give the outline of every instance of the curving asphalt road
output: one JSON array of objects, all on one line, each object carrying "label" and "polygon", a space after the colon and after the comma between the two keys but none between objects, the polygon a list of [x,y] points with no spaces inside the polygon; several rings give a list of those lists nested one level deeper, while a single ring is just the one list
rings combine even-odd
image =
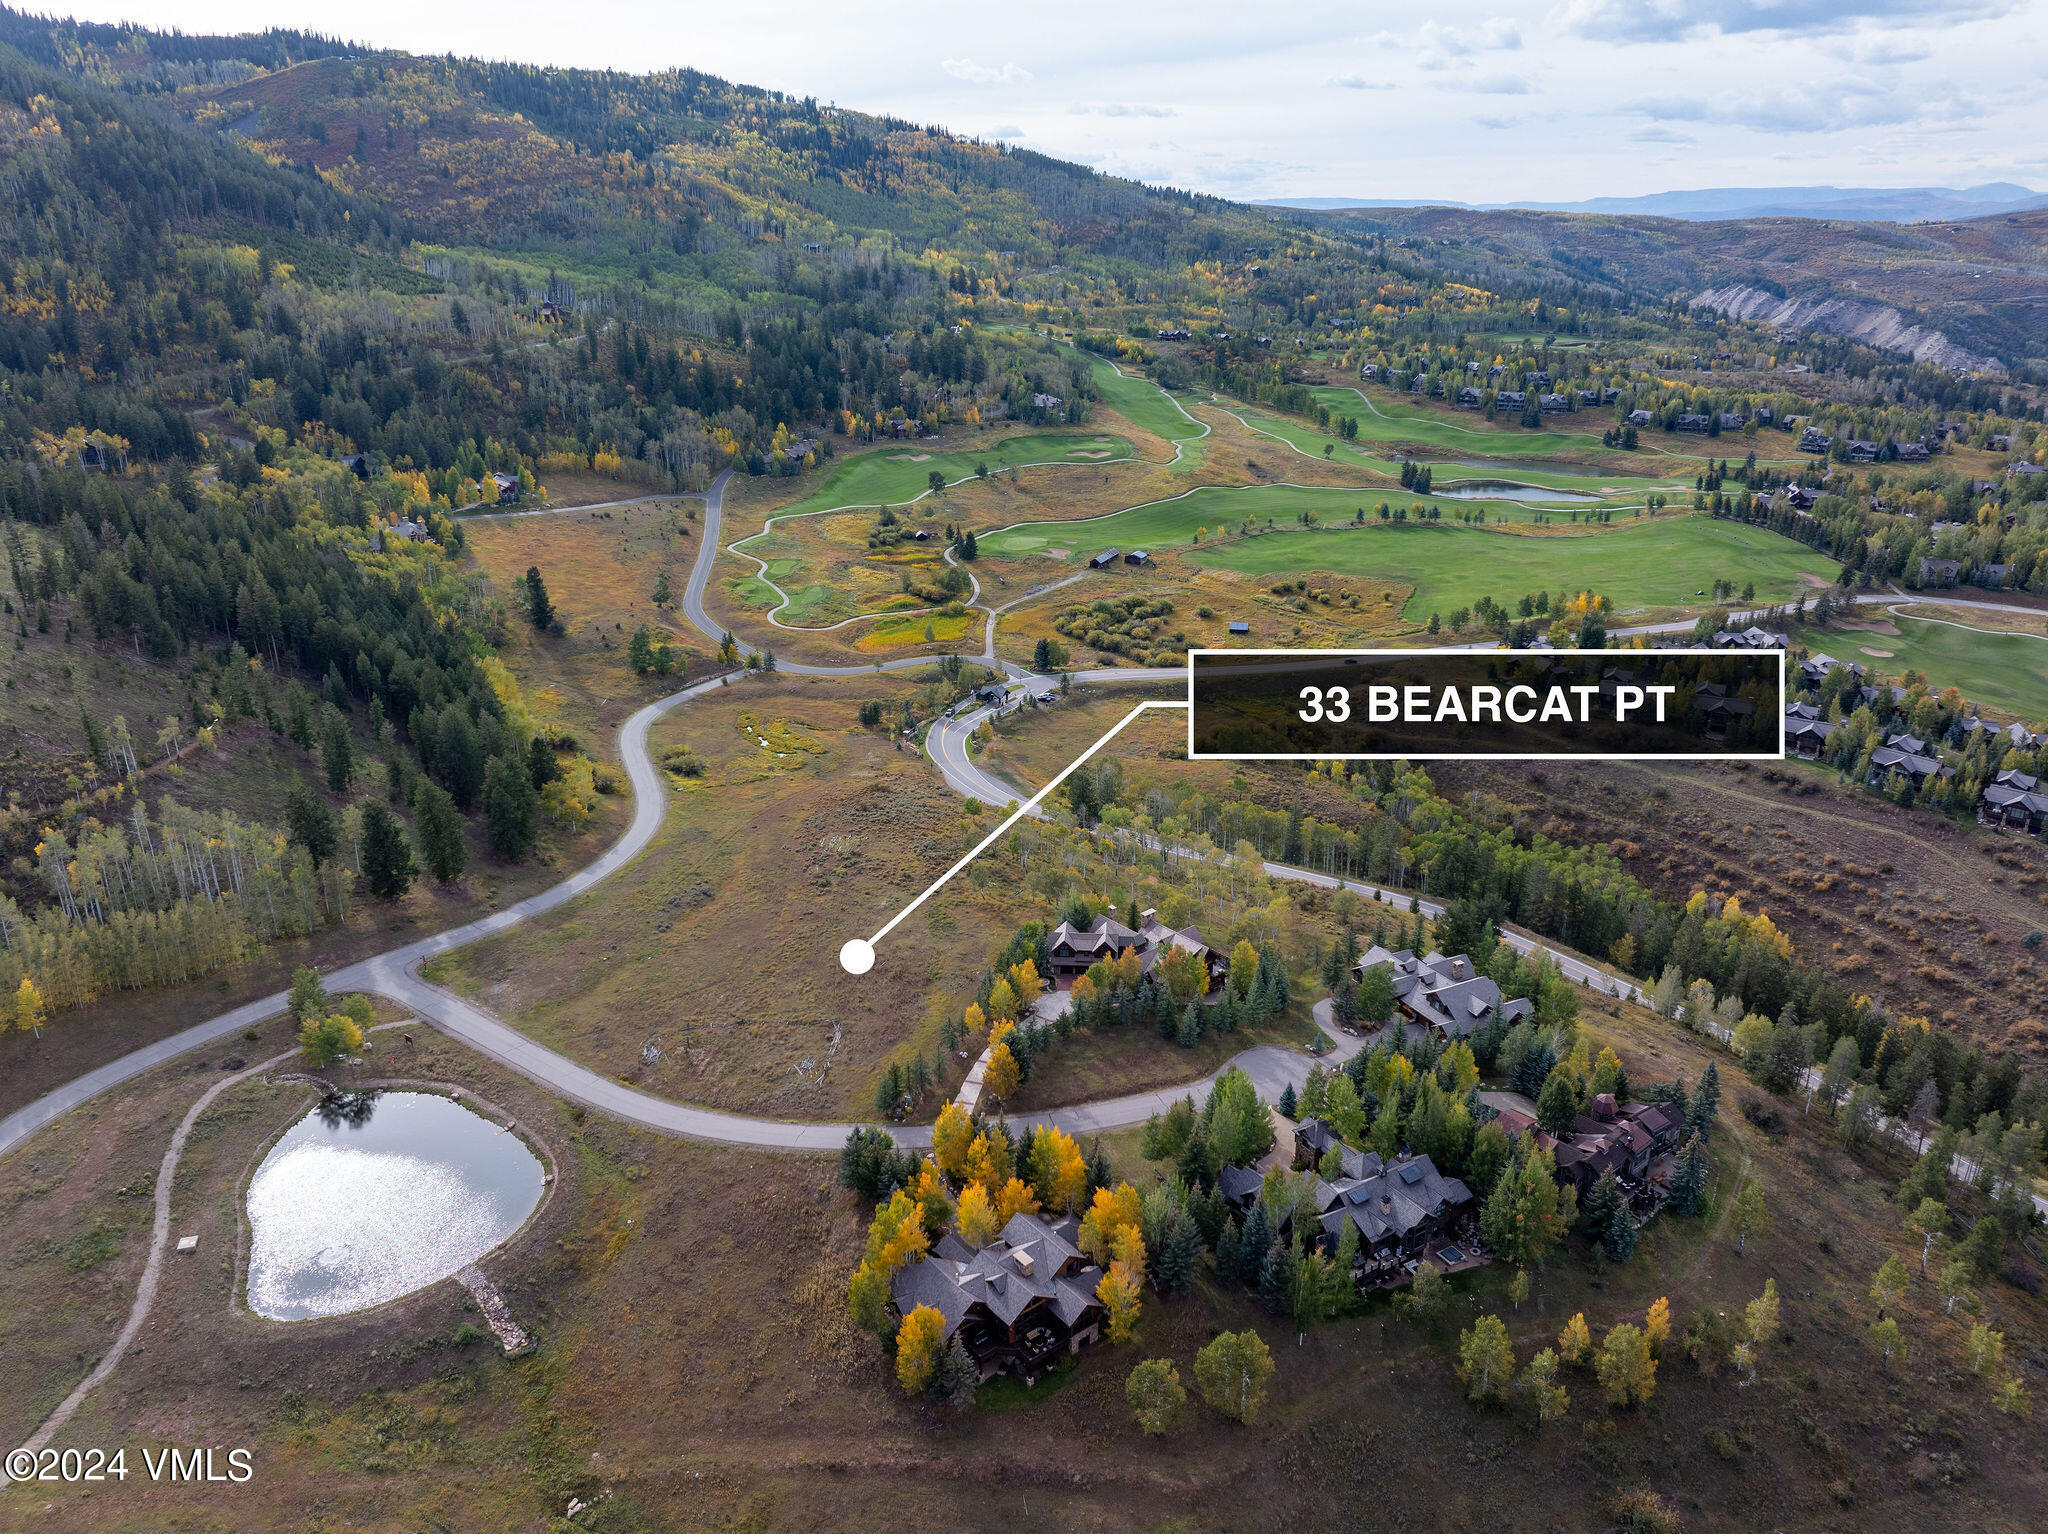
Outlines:
[{"label": "curving asphalt road", "polygon": [[[928,749],[946,782],[958,793],[996,807],[1023,798],[1012,785],[989,774],[969,755],[968,740],[974,730],[997,710],[986,706],[935,724],[927,738]],[[1645,1005],[1642,988],[1572,955],[1551,948],[1525,933],[1503,929],[1498,936],[1511,948],[1524,955],[1547,953],[1567,979],[1607,994]],[[1403,891],[1266,860],[1261,867],[1268,878],[1293,880],[1332,890],[1341,888],[1402,910],[1412,898],[1423,915],[1433,918],[1442,914],[1443,905]],[[1186,672],[1172,669],[1118,668],[1074,673],[1075,680],[1086,682],[1157,680],[1185,688]],[[1033,678],[1026,685],[1039,692],[1051,689],[1051,679]]]},{"label": "curving asphalt road", "polygon": [[[618,841],[597,860],[556,886],[468,924],[345,966],[325,977],[333,989],[375,992],[400,1002],[475,1049],[566,1098],[657,1132],[778,1150],[817,1151],[835,1147],[851,1126],[756,1119],[676,1103],[627,1087],[539,1044],[464,999],[419,977],[419,965],[435,955],[492,936],[578,896],[646,850],[667,812],[667,786],[647,751],[648,730],[668,711],[717,688],[745,683],[748,673],[737,670],[684,688],[637,711],[621,727],[619,749],[635,794],[633,821]],[[226,1038],[284,1009],[286,996],[277,993],[243,1005],[98,1068],[0,1120],[0,1156],[84,1101],[172,1059]],[[985,705],[936,723],[927,736],[928,751],[944,779],[957,792],[999,806],[1022,796],[975,764],[966,747],[972,731],[995,710]],[[708,487],[703,535],[681,601],[686,618],[714,642],[726,632],[703,608],[704,593],[721,544],[723,495],[731,477],[729,470]],[[1077,1133],[1133,1124],[1203,1083],[1048,1112],[1038,1118]],[[1501,939],[1523,954],[1547,952],[1568,979],[1641,1004],[1642,989],[1523,933],[1504,931]],[[1350,891],[1399,909],[1412,898],[1408,893],[1268,861],[1267,876]],[[1302,1079],[1309,1063],[1301,1056],[1262,1046],[1236,1058],[1266,1090]],[[1186,675],[1177,669],[1111,668],[1075,673],[1081,682],[1156,681],[1180,691]],[[1043,695],[1054,683],[994,657],[992,611],[980,660],[1013,678],[1012,708],[1025,690]],[[802,675],[854,676],[876,668],[786,663],[778,669]],[[886,662],[882,670],[912,669],[933,663],[928,655]],[[929,1131],[911,1127],[896,1132],[905,1145],[927,1144]],[[1440,915],[1440,903],[1415,899],[1424,915]],[[1915,598],[1944,605],[1992,606],[1955,599]]]}]

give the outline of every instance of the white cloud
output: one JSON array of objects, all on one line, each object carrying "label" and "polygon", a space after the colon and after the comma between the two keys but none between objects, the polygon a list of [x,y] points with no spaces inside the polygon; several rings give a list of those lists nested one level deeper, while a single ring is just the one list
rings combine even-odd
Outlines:
[{"label": "white cloud", "polygon": [[982,65],[969,58],[943,60],[941,67],[948,75],[974,85],[1019,84],[1029,82],[1034,76],[1014,62],[1006,62],[998,67]]},{"label": "white cloud", "polygon": [[1001,141],[1009,141],[1021,139],[1025,136],[1022,129],[1014,125],[1001,125],[988,130],[986,136],[991,139]]},{"label": "white cloud", "polygon": [[1368,91],[1388,91],[1394,89],[1392,82],[1369,79],[1357,73],[1353,72],[1330,76],[1324,82],[1327,86],[1349,90]]},{"label": "white cloud", "polygon": [[1112,118],[1165,118],[1177,116],[1177,108],[1166,105],[1142,103],[1113,103],[1092,105],[1077,103],[1068,107],[1068,114],[1077,116],[1096,115]]},{"label": "white cloud", "polygon": [[1527,80],[1515,75],[1497,74],[1477,78],[1465,84],[1465,88],[1481,94],[1500,95],[1526,95],[1531,93],[1532,88]]},{"label": "white cloud", "polygon": [[1913,126],[1927,131],[1946,124],[1975,122],[1980,112],[1974,101],[1953,93],[1940,102],[1930,102],[1912,87],[1889,87],[1866,82],[1839,82],[1827,91],[1752,92],[1710,99],[1688,96],[1643,99],[1625,106],[1622,110],[1658,122],[1688,122],[1761,131],[1823,134],[1874,128]]},{"label": "white cloud", "polygon": [[1583,36],[1618,42],[1668,42],[1699,34],[1738,35],[1763,31],[1799,35],[1827,35],[1856,32],[1867,23],[1883,26],[1952,25],[1961,21],[2008,14],[2020,0],[1722,0],[1703,7],[1692,0],[1570,0],[1560,9],[1564,22]]}]

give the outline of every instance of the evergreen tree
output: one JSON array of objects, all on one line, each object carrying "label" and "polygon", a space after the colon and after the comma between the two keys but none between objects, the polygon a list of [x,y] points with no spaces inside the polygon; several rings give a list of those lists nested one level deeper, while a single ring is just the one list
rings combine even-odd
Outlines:
[{"label": "evergreen tree", "polygon": [[1204,1194],[1190,1198],[1190,1208],[1205,1247],[1214,1248],[1229,1217],[1227,1204],[1219,1189],[1212,1187]]},{"label": "evergreen tree", "polygon": [[892,1062],[884,1071],[878,1083],[875,1096],[875,1105],[877,1113],[890,1118],[896,1117],[901,1110],[904,1091],[900,1065]]},{"label": "evergreen tree", "polygon": [[1259,1266],[1257,1283],[1260,1303],[1270,1314],[1281,1314],[1287,1307],[1290,1289],[1291,1267],[1289,1250],[1277,1238],[1270,1243]]},{"label": "evergreen tree", "polygon": [[303,787],[292,789],[287,801],[286,818],[292,840],[305,847],[316,867],[333,856],[339,846],[339,836],[334,816],[324,801],[315,793]]},{"label": "evergreen tree", "polygon": [[1160,1287],[1169,1294],[1185,1294],[1192,1283],[1195,1256],[1201,1245],[1200,1236],[1194,1221],[1185,1209],[1175,1211],[1169,1219],[1164,1239],[1156,1260],[1156,1270]]},{"label": "evergreen tree", "polygon": [[[1184,1049],[1192,1049],[1199,1043],[1201,1034],[1200,1017],[1197,1004],[1190,1002],[1180,1018],[1177,1029],[1177,1043]],[[1161,1011],[1161,1028],[1172,1026],[1172,1012],[1164,1007]]]},{"label": "evergreen tree", "polygon": [[1944,1199],[1947,1193],[1948,1171],[1959,1148],[1960,1136],[1954,1128],[1943,1127],[1902,1180],[1897,1196],[1899,1204],[1906,1209],[1917,1209],[1925,1199]]},{"label": "evergreen tree", "polygon": [[1616,1211],[1622,1204],[1622,1196],[1615,1173],[1610,1166],[1588,1191],[1580,1209],[1582,1227],[1593,1240],[1603,1240]]},{"label": "evergreen tree", "polygon": [[429,870],[440,883],[448,883],[460,877],[466,867],[467,849],[462,820],[446,790],[431,782],[422,782],[415,797],[415,823],[421,856]]},{"label": "evergreen tree", "polygon": [[637,627],[628,644],[627,658],[630,669],[636,674],[643,675],[652,669],[654,650],[651,632],[647,625],[642,624]]},{"label": "evergreen tree", "polygon": [[1276,1238],[1268,1212],[1262,1202],[1255,1203],[1244,1223],[1241,1235],[1239,1268],[1235,1277],[1247,1284],[1258,1282],[1263,1264],[1269,1248],[1275,1243]]},{"label": "evergreen tree", "polygon": [[951,1407],[957,1411],[964,1411],[974,1405],[980,1380],[980,1371],[957,1333],[941,1355],[927,1392],[931,1399]]},{"label": "evergreen tree", "polygon": [[355,779],[355,762],[347,722],[337,710],[329,709],[324,720],[320,739],[324,771],[330,791],[338,794],[345,793]]},{"label": "evergreen tree", "polygon": [[1625,1201],[1619,1201],[1615,1206],[1600,1235],[1605,1256],[1612,1263],[1626,1263],[1632,1256],[1637,1242],[1638,1226]]},{"label": "evergreen tree", "polygon": [[1687,1116],[1687,1128],[1704,1140],[1710,1140],[1720,1097],[1720,1089],[1717,1063],[1710,1062],[1703,1075]]},{"label": "evergreen tree", "polygon": [[537,631],[547,632],[556,620],[556,614],[540,571],[537,566],[530,566],[524,578],[524,594],[531,622]]},{"label": "evergreen tree", "polygon": [[1682,1217],[1697,1216],[1704,1208],[1708,1178],[1709,1163],[1704,1142],[1696,1135],[1688,1134],[1680,1150],[1667,1204],[1673,1213]]},{"label": "evergreen tree", "polygon": [[87,754],[96,767],[104,772],[110,767],[106,734],[86,710],[81,709],[80,717],[83,728]]},{"label": "evergreen tree", "polygon": [[528,768],[514,757],[499,757],[492,760],[487,770],[484,791],[486,830],[493,854],[507,862],[523,857],[532,847],[535,838],[537,799]]},{"label": "evergreen tree", "polygon": [[362,837],[360,855],[364,876],[373,896],[389,901],[399,899],[409,890],[418,873],[413,854],[402,826],[385,805],[371,799],[362,804]]},{"label": "evergreen tree", "polygon": [[539,791],[560,777],[560,769],[553,746],[545,736],[537,733],[529,744],[527,759],[529,773],[535,790]]},{"label": "evergreen tree", "polygon": [[1214,1193],[1216,1172],[1206,1123],[1197,1115],[1176,1159],[1176,1172],[1185,1186],[1192,1190],[1203,1190]]},{"label": "evergreen tree", "polygon": [[1242,1244],[1238,1224],[1234,1216],[1229,1216],[1218,1237],[1214,1251],[1216,1271],[1220,1281],[1236,1284],[1242,1271]]},{"label": "evergreen tree", "polygon": [[1277,1105],[1282,1116],[1291,1120],[1297,1118],[1298,1102],[1295,1086],[1290,1082],[1283,1089]]},{"label": "evergreen tree", "polygon": [[473,807],[484,782],[486,762],[483,744],[466,706],[459,702],[449,705],[428,729],[432,744],[432,774],[449,792],[458,808],[466,812]]},{"label": "evergreen tree", "polygon": [[1539,1098],[1557,1065],[1555,1050],[1548,1039],[1534,1041],[1523,1053],[1511,1074],[1511,1089],[1531,1098]]},{"label": "evergreen tree", "polygon": [[1089,1189],[1091,1198],[1094,1190],[1114,1186],[1113,1171],[1098,1139],[1091,1143],[1089,1158]]}]

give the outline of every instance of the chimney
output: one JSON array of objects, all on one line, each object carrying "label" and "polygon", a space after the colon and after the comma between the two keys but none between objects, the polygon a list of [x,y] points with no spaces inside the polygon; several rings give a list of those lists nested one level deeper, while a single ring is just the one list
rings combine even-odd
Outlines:
[{"label": "chimney", "polygon": [[1462,981],[1467,978],[1466,972],[1467,966],[1465,956],[1457,956],[1451,962],[1452,975],[1455,980]]},{"label": "chimney", "polygon": [[1034,1258],[1028,1249],[1018,1248],[1013,1250],[1010,1254],[1015,1265],[1023,1276],[1030,1277],[1034,1275]]}]

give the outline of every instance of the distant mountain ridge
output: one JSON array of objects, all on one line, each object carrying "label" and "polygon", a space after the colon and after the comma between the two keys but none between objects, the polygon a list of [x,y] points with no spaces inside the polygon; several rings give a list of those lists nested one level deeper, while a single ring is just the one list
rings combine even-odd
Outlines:
[{"label": "distant mountain ridge", "polygon": [[1924,187],[1892,189],[1819,186],[1764,188],[1713,188],[1566,202],[1520,201],[1476,204],[1447,199],[1408,199],[1317,197],[1259,199],[1257,205],[1322,211],[1368,208],[1439,206],[1480,211],[1513,210],[1661,217],[1690,221],[1730,220],[1787,217],[1906,223],[1970,219],[2048,207],[2048,195],[2011,182],[1993,182],[1966,188]]}]

